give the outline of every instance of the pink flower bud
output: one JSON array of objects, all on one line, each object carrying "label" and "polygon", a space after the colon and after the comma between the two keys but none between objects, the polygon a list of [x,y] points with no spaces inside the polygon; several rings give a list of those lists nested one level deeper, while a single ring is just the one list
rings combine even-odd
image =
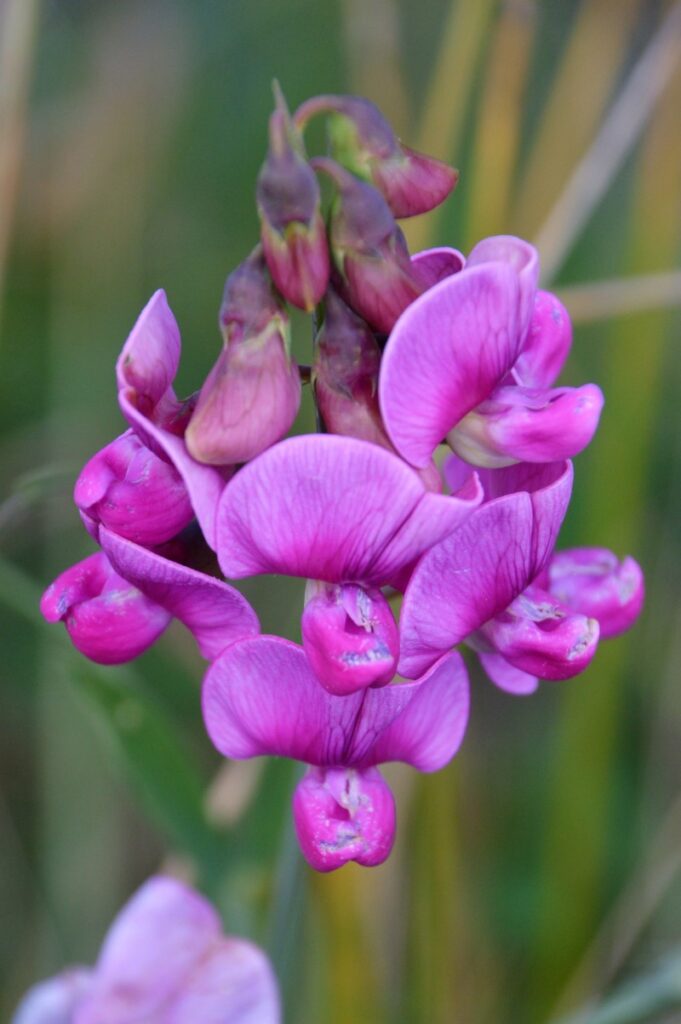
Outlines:
[{"label": "pink flower bud", "polygon": [[227,280],[220,318],[225,345],[202,388],[185,436],[190,455],[201,462],[220,465],[231,465],[249,460],[284,436],[295,419],[300,402],[301,386],[297,366],[290,356],[289,324],[285,310],[275,295],[260,251],[256,250]]},{"label": "pink flower bud", "polygon": [[352,768],[332,767],[328,768],[310,768],[293,793],[293,810],[296,832],[303,854],[312,867],[321,872],[332,871],[353,860],[365,866],[375,866],[383,862],[389,855],[393,845],[395,832],[395,805],[392,793],[376,768],[361,770]]},{"label": "pink flower bud", "polygon": [[295,123],[302,129],[311,117],[319,113],[331,113],[328,124],[332,155],[339,163],[368,180],[381,191],[395,217],[400,218],[427,212],[444,201],[457,184],[458,172],[440,161],[419,153],[403,145],[396,136],[389,124],[375,105],[362,97],[335,95],[325,95],[313,98],[302,105],[295,114]]},{"label": "pink flower bud", "polygon": [[328,283],[330,268],[325,229],[320,207],[320,190],[315,174],[305,158],[302,140],[292,123],[282,95],[278,90],[276,96],[277,106],[269,121],[269,152],[258,178],[256,195],[261,224],[263,249],[269,270],[277,287],[289,302],[310,312],[322,296]]},{"label": "pink flower bud", "polygon": [[399,634],[390,606],[378,588],[364,588],[357,584],[331,584],[311,582],[308,586],[308,598],[302,617],[303,646],[313,671],[325,689],[334,694],[345,695],[370,686],[383,686],[391,681],[395,673],[399,649]]},{"label": "pink flower bud", "polygon": [[175,536],[192,520],[194,515],[184,482],[175,467],[149,450],[133,431],[127,431],[96,454],[86,463],[77,480],[74,491],[74,499],[90,532],[97,538],[99,523],[120,535],[143,545],[160,544]]},{"label": "pink flower bud", "polygon": [[490,645],[487,649],[501,655],[515,668],[543,679],[566,679],[578,674],[586,668],[596,652],[599,636],[599,625],[596,619],[571,611],[559,603],[552,595],[536,586],[530,586],[503,612],[484,624],[478,635]]},{"label": "pink flower bud", "polygon": [[339,192],[332,209],[330,223],[330,238],[333,257],[341,279],[341,289],[346,302],[376,330],[387,335],[405,308],[426,289],[412,267],[406,242],[385,200],[377,189],[353,176],[333,160],[317,157],[311,163],[316,169],[328,174],[334,180]]},{"label": "pink flower bud", "polygon": [[63,621],[75,647],[88,658],[102,664],[118,664],[134,659],[154,643],[170,622],[171,615],[116,573],[103,552],[98,552],[67,569],[47,589],[41,601],[41,612],[48,622]]},{"label": "pink flower bud", "polygon": [[603,638],[615,636],[629,629],[640,613],[644,597],[644,582],[642,570],[633,558],[627,557],[620,562],[612,552],[603,548],[577,548],[554,553],[546,572],[551,593],[567,607],[598,620]]}]

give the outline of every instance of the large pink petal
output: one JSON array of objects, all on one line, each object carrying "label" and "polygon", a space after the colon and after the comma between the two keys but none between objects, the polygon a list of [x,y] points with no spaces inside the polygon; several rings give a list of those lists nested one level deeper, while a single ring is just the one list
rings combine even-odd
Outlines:
[{"label": "large pink petal", "polygon": [[535,306],[535,299],[539,274],[539,254],[535,247],[526,241],[515,236],[492,236],[477,243],[468,257],[467,267],[499,262],[507,264],[516,273],[520,288],[519,297],[519,329],[522,340],[527,335],[531,322]]},{"label": "large pink petal", "polygon": [[227,645],[244,636],[255,635],[260,630],[256,614],[247,601],[237,590],[220,580],[146,549],[101,527],[100,542],[116,571],[148,597],[181,621],[193,634],[203,656],[211,660],[218,656]]},{"label": "large pink petal", "polygon": [[281,638],[263,636],[236,642],[224,652],[209,669],[204,680],[203,709],[208,734],[218,750],[226,756],[239,759],[266,754],[290,757],[316,766],[372,766],[383,760],[403,760],[430,771],[453,755],[463,733],[467,711],[467,679],[459,661],[446,659],[421,681],[372,689],[341,697],[327,693],[315,678],[302,648]]},{"label": "large pink petal", "polygon": [[518,276],[510,267],[501,263],[489,263],[452,275],[431,288],[409,306],[396,323],[385,348],[379,381],[379,399],[386,430],[397,451],[412,464],[424,468],[429,462],[433,451],[455,424],[489,395],[511,369],[519,353],[522,339],[518,324]]},{"label": "large pink petal", "polygon": [[[519,490],[490,501],[478,508],[458,530],[426,553],[417,565],[407,588],[400,618],[401,656],[398,671],[409,677],[415,677],[429,667],[439,656],[507,607],[538,574],[552,550],[570,498],[572,473],[570,464],[548,464],[528,473],[523,465],[507,470],[491,471],[485,475],[493,478],[499,488],[518,482],[537,487],[534,491]],[[503,481],[495,479],[503,473]]]},{"label": "large pink petal", "polygon": [[270,965],[264,953],[254,945],[241,939],[227,938],[219,942],[197,966],[182,988],[182,992],[169,1009],[163,1019],[163,1024],[280,1024],[281,1014],[277,985]]},{"label": "large pink petal", "polygon": [[164,1008],[168,1001],[182,990],[183,983],[221,936],[221,924],[217,913],[205,899],[184,885],[170,878],[156,877],[146,883],[127,904],[115,920],[105,940],[96,966],[93,984],[85,1001],[79,1009],[74,1024],[118,1024],[125,1020],[145,1020]]},{"label": "large pink petal", "polygon": [[218,511],[218,555],[223,572],[232,579],[262,573],[281,573],[338,582],[383,583],[418,556],[431,544],[457,526],[478,500],[473,488],[460,498],[427,493],[418,475],[397,456],[373,444],[353,438],[330,435],[295,437],[276,445],[244,467],[226,487]]},{"label": "large pink petal", "polygon": [[123,348],[116,365],[116,371],[119,390],[133,388],[140,397],[140,404],[147,413],[159,403],[173,383],[179,364],[181,345],[179,328],[167,301],[165,292],[159,288],[154,294],[139,316]]}]

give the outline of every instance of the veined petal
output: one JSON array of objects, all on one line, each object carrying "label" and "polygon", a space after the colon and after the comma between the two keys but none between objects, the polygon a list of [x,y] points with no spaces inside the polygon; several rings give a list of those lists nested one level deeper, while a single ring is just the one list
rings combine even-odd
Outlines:
[{"label": "veined petal", "polygon": [[147,412],[154,408],[166,394],[173,382],[178,369],[181,349],[180,332],[174,316],[168,304],[165,292],[160,288],[153,295],[139,316],[125,344],[116,364],[116,371],[119,390],[131,388],[138,394],[140,407]]},{"label": "veined petal", "polygon": [[427,547],[455,527],[479,499],[473,490],[457,498],[429,493],[415,472],[397,456],[369,442],[327,434],[292,438],[278,444],[241,469],[225,489],[218,511],[218,557],[225,576],[236,578],[263,573],[280,573],[335,582],[383,583],[416,559]]},{"label": "veined petal", "polygon": [[490,679],[497,687],[505,692],[520,696],[529,695],[537,691],[539,681],[537,677],[520,670],[512,665],[500,654],[480,652],[478,656],[484,670]]},{"label": "veined petal", "polygon": [[162,1024],[252,1024],[281,1024],[281,1011],[277,985],[268,959],[258,947],[242,939],[227,938],[219,941],[195,968],[183,987],[182,992],[167,1011]]},{"label": "veined petal", "polygon": [[438,247],[419,252],[411,256],[412,269],[418,281],[428,289],[441,281],[462,270],[466,264],[465,256],[457,250],[447,247]]},{"label": "veined petal", "polygon": [[100,542],[116,571],[149,598],[179,620],[193,633],[202,655],[211,660],[218,656],[226,646],[240,637],[258,634],[259,624],[256,614],[245,598],[236,590],[224,582],[140,546],[101,527]]},{"label": "veined petal", "polygon": [[83,968],[71,968],[48,980],[35,985],[26,993],[12,1018],[11,1024],[74,1024],[76,1011],[88,990],[91,979],[91,971]]},{"label": "veined petal", "polygon": [[264,636],[235,642],[208,669],[203,686],[203,714],[210,740],[224,756],[240,759],[266,754],[290,757],[318,767],[370,767],[384,760],[402,760],[424,770],[434,770],[454,755],[463,734],[467,713],[467,680],[458,655],[443,660],[422,681],[361,691],[347,696],[335,696],[324,690],[314,676],[302,648],[282,638]]},{"label": "veined petal", "polygon": [[159,876],[148,881],[127,904],[115,920],[105,939],[96,967],[92,986],[73,1024],[118,1024],[125,1020],[145,1020],[164,1008],[165,1004],[181,990],[184,982],[221,936],[221,924],[217,913],[205,899],[174,879]]},{"label": "veined petal", "polygon": [[498,489],[518,483],[537,487],[534,491],[520,490],[489,501],[478,508],[456,532],[428,551],[417,564],[406,591],[400,619],[401,655],[398,671],[412,679],[429,667],[439,656],[464,639],[509,605],[537,575],[551,552],[570,497],[571,485],[571,468],[569,464],[551,464],[534,468],[533,474],[522,464],[509,470],[488,471],[484,477],[492,477]]},{"label": "veined petal", "polygon": [[533,388],[544,388],[551,387],[561,371],[569,353],[572,342],[572,328],[568,312],[554,294],[539,290],[536,295],[530,326],[521,352],[513,369],[513,376],[518,384]]},{"label": "veined petal", "polygon": [[386,430],[397,451],[408,461],[420,468],[427,465],[435,448],[459,421],[489,395],[511,369],[518,356],[522,339],[518,327],[518,276],[510,267],[501,263],[487,263],[451,276],[433,286],[407,308],[396,323],[385,348],[379,380],[379,399]]},{"label": "veined petal", "polygon": [[488,399],[465,417],[448,435],[448,441],[459,456],[472,464],[494,468],[508,465],[515,461],[538,462],[552,462],[575,456],[589,444],[597,428],[604,400],[601,389],[591,383],[578,388],[543,389],[509,386],[496,389]]},{"label": "veined petal", "polygon": [[502,262],[513,268],[517,276],[520,288],[519,297],[519,320],[518,325],[521,337],[525,339],[530,326],[534,309],[539,273],[539,253],[529,242],[514,236],[490,236],[477,243],[468,257],[467,266],[471,267],[492,262]]}]

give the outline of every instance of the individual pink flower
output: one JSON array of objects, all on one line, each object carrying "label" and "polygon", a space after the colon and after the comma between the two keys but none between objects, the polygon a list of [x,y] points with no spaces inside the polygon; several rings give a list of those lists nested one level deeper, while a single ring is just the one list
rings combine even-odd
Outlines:
[{"label": "individual pink flower", "polygon": [[118,664],[134,659],[151,646],[175,617],[191,631],[203,656],[209,659],[216,657],[228,644],[243,636],[256,634],[259,629],[258,617],[243,596],[227,584],[176,560],[190,555],[190,550],[180,538],[154,552],[100,526],[99,538],[104,550],[92,555],[63,572],[48,588],[41,601],[41,611],[49,622],[63,621],[75,647],[93,661],[104,664]]},{"label": "individual pink flower", "polygon": [[119,404],[125,418],[145,446],[160,457],[170,462],[183,481],[192,507],[209,545],[214,548],[215,514],[218,500],[231,470],[204,465],[196,461],[187,450],[184,436],[195,401],[195,396],[184,402],[178,400],[172,387],[179,365],[181,343],[179,329],[162,290],[157,290],[149,301],[135,323],[116,364]]},{"label": "individual pink flower", "polygon": [[303,618],[303,642],[324,685],[336,694],[371,685],[379,685],[392,677],[397,651],[397,633],[387,601],[378,588],[389,583],[402,587],[416,561],[428,548],[459,527],[483,497],[476,475],[470,475],[456,495],[446,495],[429,492],[417,474],[396,456],[379,447],[357,439],[329,434],[287,439],[244,467],[226,487],[218,514],[218,557],[224,574],[232,579],[264,573],[278,573],[323,581],[326,585],[315,597]]},{"label": "individual pink flower", "polygon": [[644,580],[641,568],[630,555],[621,561],[608,549],[597,547],[582,547],[555,552],[537,582],[548,590],[568,608],[590,615],[598,620],[602,637],[612,637],[627,631],[634,623],[641,611],[644,598]]},{"label": "individual pink flower", "polygon": [[386,429],[397,451],[416,467],[427,465],[436,446],[446,438],[460,456],[476,466],[500,467],[519,462],[551,462],[574,456],[587,445],[595,432],[604,399],[598,387],[589,384],[579,388],[551,388],[570,348],[570,318],[554,296],[537,291],[538,257],[533,247],[519,239],[504,236],[484,240],[473,249],[463,270],[430,288],[407,308],[393,328],[383,356],[379,387],[380,406]]},{"label": "individual pink flower", "polygon": [[248,941],[223,935],[220,919],[210,903],[189,887],[169,877],[157,876],[146,882],[121,911],[109,929],[95,967],[71,969],[29,990],[13,1017],[12,1024],[147,1024],[280,1024],[281,1017],[278,989],[270,964],[262,951]]},{"label": "individual pink flower", "polygon": [[462,740],[468,717],[468,681],[461,657],[456,651],[445,656],[419,680],[340,696],[330,694],[319,685],[302,647],[278,637],[261,636],[240,641],[227,648],[208,670],[203,685],[203,713],[210,739],[224,756],[237,759],[266,755],[290,757],[312,766],[294,793],[293,807],[297,833],[305,857],[317,870],[330,871],[352,860],[371,867],[387,858],[394,839],[395,817],[393,797],[375,766],[386,761],[404,761],[422,771],[436,771],[454,756]]},{"label": "individual pink flower", "polygon": [[247,461],[283,437],[292,425],[300,405],[301,383],[298,368],[290,353],[290,332],[287,312],[270,279],[262,252],[259,247],[227,278],[220,313],[220,325],[223,336],[223,349],[203,385],[186,432],[188,450],[200,462],[226,466]]},{"label": "individual pink flower", "polygon": [[551,554],[570,498],[572,483],[571,463],[550,463],[541,465],[524,464],[484,474],[487,502],[476,509],[457,531],[428,550],[418,562],[406,589],[400,620],[401,649],[399,671],[410,678],[418,675],[451,647],[470,637],[510,606],[537,577]]}]

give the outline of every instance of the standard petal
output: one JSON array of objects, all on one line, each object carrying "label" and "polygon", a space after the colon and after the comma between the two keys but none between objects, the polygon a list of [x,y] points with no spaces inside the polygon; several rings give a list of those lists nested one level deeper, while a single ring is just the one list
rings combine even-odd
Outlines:
[{"label": "standard petal", "polygon": [[[400,618],[401,656],[398,671],[412,678],[424,671],[441,655],[507,607],[539,573],[552,549],[569,500],[571,485],[571,467],[567,464],[551,464],[539,467],[534,474],[528,471],[523,469],[491,471],[485,475],[494,479],[498,488],[519,481],[527,486],[540,485],[533,491],[521,490],[490,501],[478,508],[458,530],[426,553],[417,565],[407,588]],[[503,480],[495,480],[503,473]]]},{"label": "standard petal", "polygon": [[149,598],[179,620],[193,633],[202,655],[211,660],[217,657],[227,645],[242,637],[258,634],[259,623],[255,612],[247,601],[237,590],[220,580],[144,548],[101,527],[100,542],[116,571]]},{"label": "standard petal", "polygon": [[604,400],[602,392],[596,385],[588,384],[578,388],[543,389],[509,386],[496,389],[489,398],[463,419],[448,435],[448,442],[458,455],[474,465],[494,467],[506,466],[515,461],[550,462],[570,458],[578,454],[590,443],[597,428]]},{"label": "standard petal", "polygon": [[76,1010],[89,989],[92,971],[82,968],[71,968],[48,980],[35,985],[26,993],[12,1018],[11,1024],[74,1024]]},{"label": "standard petal", "polygon": [[539,273],[539,254],[535,247],[526,241],[515,236],[492,236],[478,242],[469,255],[467,263],[468,267],[494,262],[502,262],[513,268],[517,276],[520,288],[519,295],[519,318],[518,325],[521,337],[525,339],[530,326],[534,309]]},{"label": "standard petal", "polygon": [[572,342],[572,328],[568,312],[554,294],[539,290],[536,295],[530,326],[521,352],[513,369],[513,375],[517,383],[528,387],[543,388],[552,386],[560,373],[569,353]]},{"label": "standard petal", "polygon": [[537,691],[539,682],[538,678],[516,668],[508,662],[501,655],[492,653],[479,653],[479,659],[484,670],[490,679],[499,689],[511,694],[520,696],[529,695]]},{"label": "standard petal", "polygon": [[382,582],[373,567],[426,493],[418,475],[396,456],[379,447],[357,439],[330,435],[316,435],[286,439],[244,467],[226,487],[218,512],[218,557],[225,576],[236,578],[262,573],[281,573],[336,582]]},{"label": "standard petal", "polygon": [[519,353],[521,338],[518,327],[518,276],[509,266],[501,263],[487,263],[451,276],[428,290],[408,307],[396,323],[385,348],[379,381],[379,399],[386,430],[397,451],[408,461],[420,468],[427,465],[435,448],[462,418],[489,395],[511,369]]},{"label": "standard petal", "polygon": [[91,989],[73,1024],[119,1024],[123,1021],[146,1020],[164,1008],[168,1001],[181,992],[187,979],[221,936],[221,924],[217,913],[203,897],[174,879],[158,876],[145,883],[119,914],[108,933],[99,956]]},{"label": "standard petal", "polygon": [[182,988],[182,992],[163,1017],[163,1024],[253,1024],[280,1024],[281,1012],[277,984],[268,959],[258,947],[242,939],[229,938],[219,941],[196,967]]},{"label": "standard petal", "polygon": [[178,370],[181,346],[179,327],[167,301],[166,293],[160,288],[154,294],[139,316],[125,344],[116,364],[116,371],[119,390],[132,387],[139,396],[141,408],[148,412],[156,406],[170,388]]}]

